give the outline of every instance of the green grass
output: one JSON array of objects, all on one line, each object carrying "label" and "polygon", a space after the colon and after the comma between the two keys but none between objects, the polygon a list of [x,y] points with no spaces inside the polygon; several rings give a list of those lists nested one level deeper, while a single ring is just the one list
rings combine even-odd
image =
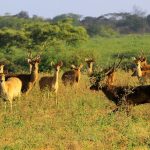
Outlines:
[{"label": "green grass", "polygon": [[[55,106],[55,98],[52,93],[48,99],[47,97],[47,92],[43,93],[39,91],[38,85],[30,92],[28,96],[23,95],[20,101],[16,100],[13,104],[13,112],[9,113],[9,106],[5,112],[4,106],[4,102],[0,100],[0,149],[5,150],[18,150],[45,149],[64,150],[68,149],[75,150],[97,150],[101,149],[108,150],[146,150],[150,149],[150,104],[141,105],[133,107],[129,117],[122,111],[110,115],[110,112],[116,107],[114,103],[106,98],[104,94],[101,91],[95,92],[89,90],[89,80],[86,74],[81,76],[81,81],[79,84],[78,89],[63,86],[60,79],[60,84],[58,98],[59,105]],[[114,38],[94,38],[78,49],[76,53],[82,55],[80,56],[94,55],[96,59],[96,63],[106,65],[111,61],[113,62],[116,59],[112,59],[114,54],[123,53],[134,55],[138,54],[140,49],[144,50],[146,54],[149,54],[150,44],[149,45],[150,35],[131,35]],[[127,73],[123,71],[117,72],[115,84],[120,85],[138,85],[138,80],[135,78],[131,78],[131,72]]]},{"label": "green grass", "polygon": [[[147,56],[148,54],[148,58],[150,58],[150,35],[127,35],[125,36],[116,37],[108,38],[96,37],[89,40],[90,41],[83,45],[82,45],[79,51],[80,51],[81,55],[92,55],[96,58],[96,62],[99,64],[106,64],[110,61],[113,60],[113,61],[115,60],[115,56],[113,55],[120,54],[125,54],[129,59],[131,62],[130,58],[139,54],[142,49]],[[83,54],[82,52],[83,50]]]},{"label": "green grass", "polygon": [[[98,149],[109,149],[114,150],[127,149],[131,150],[138,149],[148,150],[150,147],[150,119],[149,104],[142,105],[136,106],[132,109],[130,117],[123,112],[117,112],[119,113],[108,115],[115,107],[114,103],[106,98],[102,92],[93,92],[88,89],[88,79],[86,75],[82,75],[81,81],[77,90],[70,87],[64,88],[60,81],[59,96],[59,104],[57,107],[55,104],[55,99],[53,94],[51,94],[49,99],[44,96],[39,91],[38,86],[27,96],[22,96],[21,101],[14,101],[13,106],[13,111],[11,114],[8,107],[6,111],[5,111],[3,102],[0,103],[1,112],[0,113],[0,149],[9,150],[13,149],[17,150],[24,149],[59,149],[81,149],[85,150]],[[131,75],[126,73],[126,79]],[[124,73],[122,72],[118,72],[118,75]],[[119,84],[125,84],[126,80],[124,83],[122,82]],[[122,80],[120,78],[116,80]],[[137,81],[133,79],[135,82]],[[45,95],[48,93],[44,93]]]}]

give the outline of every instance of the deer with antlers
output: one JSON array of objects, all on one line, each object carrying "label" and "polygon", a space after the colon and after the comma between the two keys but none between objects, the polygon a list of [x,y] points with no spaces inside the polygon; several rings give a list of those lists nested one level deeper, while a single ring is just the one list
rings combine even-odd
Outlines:
[{"label": "deer with antlers", "polygon": [[51,91],[55,92],[56,96],[56,104],[58,104],[57,94],[59,86],[58,81],[58,77],[60,68],[63,64],[61,60],[59,63],[58,61],[58,63],[54,65],[55,71],[53,76],[45,76],[40,79],[39,84],[40,89],[43,90],[47,88],[48,88],[49,91]]},{"label": "deer with antlers", "polygon": [[64,72],[64,74],[63,74],[61,79],[62,79],[63,84],[66,86],[68,82],[71,86],[74,85],[76,82],[78,84],[80,79],[81,73],[81,69],[83,66],[81,63],[79,67],[74,66],[76,65],[71,65],[71,68],[72,70]]},{"label": "deer with antlers", "polygon": [[15,77],[10,77],[6,82],[5,79],[5,74],[1,73],[0,74],[0,90],[1,88],[0,93],[0,95],[5,102],[5,109],[6,107],[6,101],[9,101],[10,102],[11,110],[12,112],[12,103],[14,98],[16,97],[20,97],[21,95],[22,82],[19,78]]},{"label": "deer with antlers", "polygon": [[6,75],[6,80],[11,77],[15,77],[19,78],[22,82],[22,90],[21,88],[22,93],[28,94],[34,86],[38,78],[38,69],[39,67],[38,66],[40,61],[40,57],[38,54],[35,58],[31,59],[30,60],[29,62],[32,67],[31,72],[30,74],[18,74],[12,75],[10,74]]},{"label": "deer with antlers", "polygon": [[[92,81],[91,79],[92,84],[90,88],[92,90],[102,90],[104,94],[105,94],[107,98],[113,101],[114,101],[117,106],[121,106],[123,102],[126,102],[126,104],[131,104],[135,105],[139,104],[150,103],[150,85],[142,86],[137,86],[133,87],[127,86],[114,86],[112,81],[112,75],[113,77],[116,71],[117,67],[113,65],[111,68],[107,69],[104,70],[93,74]],[[107,79],[105,83],[103,83],[106,76],[107,78]],[[116,65],[119,66],[119,65],[120,64]]]},{"label": "deer with antlers", "polygon": [[86,58],[85,61],[87,63],[88,67],[87,72],[89,77],[90,76],[91,76],[93,72],[93,65],[95,61],[93,60],[95,59],[90,58]]}]

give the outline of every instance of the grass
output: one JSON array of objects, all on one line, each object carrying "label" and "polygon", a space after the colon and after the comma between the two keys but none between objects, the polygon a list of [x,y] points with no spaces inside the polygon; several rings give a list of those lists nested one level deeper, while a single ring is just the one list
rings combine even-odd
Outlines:
[{"label": "grass", "polygon": [[[136,56],[143,50],[143,51],[150,60],[150,51],[149,53],[150,47],[149,41],[150,39],[150,35],[146,35],[146,34],[144,35],[126,35],[118,37],[107,38],[97,37],[90,39],[86,44],[82,45],[78,53],[81,55],[92,56],[92,55],[95,57],[96,61],[96,63],[100,65],[104,65],[109,64],[109,62],[113,61],[116,59],[116,55],[119,54],[124,54],[128,59],[128,61],[131,61],[131,57]],[[83,50],[83,54],[82,52]]]},{"label": "grass", "polygon": [[[114,103],[106,98],[104,94],[101,91],[95,92],[89,90],[89,80],[86,74],[82,73],[81,80],[77,89],[63,86],[60,79],[58,106],[55,105],[55,96],[51,93],[49,98],[47,98],[47,92],[41,93],[37,84],[35,88],[30,92],[28,96],[23,95],[20,101],[16,100],[13,104],[13,112],[9,113],[9,106],[5,112],[4,106],[4,102],[0,100],[0,149],[5,150],[29,150],[34,149],[42,150],[46,149],[51,150],[67,150],[65,149],[74,150],[97,150],[101,149],[106,150],[108,149],[113,150],[146,150],[150,149],[150,117],[149,104],[140,105],[133,107],[130,116],[127,116],[124,111],[109,115],[111,114],[109,113],[116,107]],[[130,56],[136,55],[142,48],[147,55],[150,48],[149,39],[150,41],[150,35],[130,35],[114,38],[94,38],[80,47],[81,51],[77,50],[76,54],[83,56],[94,55],[96,59],[96,63],[99,65],[106,65],[115,60],[115,55],[124,53]],[[118,85],[138,85],[138,79],[131,77],[131,72],[127,73],[123,71],[118,71],[116,76],[119,76],[114,83]]]},{"label": "grass", "polygon": [[[13,111],[11,114],[8,107],[6,111],[5,111],[3,102],[0,103],[1,112],[0,113],[0,149],[6,150],[35,149],[63,149],[81,149],[85,150],[98,149],[109,149],[113,150],[120,149],[127,149],[131,150],[138,149],[148,150],[150,147],[150,119],[149,104],[142,105],[136,106],[133,108],[130,116],[126,116],[125,112],[117,112],[119,113],[108,115],[115,107],[114,103],[110,101],[106,98],[102,92],[93,92],[88,89],[88,79],[86,75],[82,75],[81,81],[79,86],[77,90],[73,88],[69,87],[65,88],[60,81],[59,96],[59,104],[57,107],[55,104],[55,99],[53,94],[51,94],[49,99],[45,98],[46,92],[44,94],[39,92],[38,86],[34,88],[32,92],[27,96],[22,96],[21,101],[14,101],[13,106]],[[129,74],[126,73],[126,76],[124,82],[120,82],[120,84],[125,84],[128,79]],[[134,79],[130,81],[131,84],[137,81]],[[118,75],[123,74],[123,72],[121,71],[117,73]],[[121,81],[121,77],[118,79],[116,79]]]}]

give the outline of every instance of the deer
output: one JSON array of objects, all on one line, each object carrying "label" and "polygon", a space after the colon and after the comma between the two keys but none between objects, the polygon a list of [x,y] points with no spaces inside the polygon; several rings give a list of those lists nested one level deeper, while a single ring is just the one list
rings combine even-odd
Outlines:
[{"label": "deer", "polygon": [[[112,67],[96,73],[94,73],[91,82],[92,84],[90,88],[92,90],[102,90],[102,91],[106,96],[108,99],[114,101],[117,107],[118,108],[114,110],[116,111],[124,103],[128,105],[137,105],[141,104],[150,103],[150,85],[140,86],[134,86],[136,87],[128,86],[117,86],[112,84],[114,84],[112,78],[115,74],[117,68],[116,66],[112,66]],[[107,79],[105,83],[104,83],[106,76],[107,78]]]},{"label": "deer", "polygon": [[0,90],[0,95],[5,102],[5,110],[6,108],[6,101],[9,101],[10,103],[10,107],[12,112],[12,104],[13,100],[15,97],[19,97],[20,99],[21,94],[22,82],[19,78],[15,77],[10,77],[6,82],[5,79],[5,75],[4,73],[0,73],[0,86],[1,92]]},{"label": "deer", "polygon": [[141,69],[144,70],[150,70],[150,64],[147,63],[147,61],[146,57],[143,56],[139,57],[135,58],[137,57],[133,58],[134,60],[134,62],[136,65],[139,60],[141,63]]},{"label": "deer", "polygon": [[53,91],[56,95],[56,106],[58,104],[58,100],[57,95],[59,86],[58,82],[58,78],[60,69],[61,66],[62,68],[63,62],[62,61],[58,62],[58,63],[54,65],[55,71],[53,76],[46,76],[42,77],[39,81],[39,86],[41,91],[42,91],[47,88],[48,88],[48,90],[52,92]]},{"label": "deer", "polygon": [[[141,81],[144,80],[142,81],[147,80],[145,79],[150,77],[150,70],[142,70],[142,64],[141,59],[136,59],[135,62],[136,64],[136,68],[135,72],[131,75],[133,76],[137,76],[140,82]],[[143,84],[143,83],[142,82],[142,84]]]},{"label": "deer", "polygon": [[27,95],[31,90],[34,86],[36,82],[38,79],[38,68],[39,68],[38,66],[40,62],[40,56],[36,55],[38,56],[36,57],[29,62],[32,67],[31,73],[29,74],[16,74],[14,75],[10,74],[6,75],[6,80],[11,77],[15,77],[19,78],[22,82],[22,90],[21,88],[22,93],[25,93]]},{"label": "deer", "polygon": [[87,59],[89,58],[85,58],[85,62],[87,63],[88,67],[87,72],[89,77],[90,76],[91,76],[93,72],[93,64],[95,61],[91,58]]},{"label": "deer", "polygon": [[74,86],[76,82],[78,85],[81,75],[81,69],[83,66],[83,64],[80,64],[79,67],[74,66],[76,65],[71,65],[71,68],[72,70],[64,72],[61,79],[62,79],[63,84],[66,86],[68,82],[72,87],[73,84]]}]

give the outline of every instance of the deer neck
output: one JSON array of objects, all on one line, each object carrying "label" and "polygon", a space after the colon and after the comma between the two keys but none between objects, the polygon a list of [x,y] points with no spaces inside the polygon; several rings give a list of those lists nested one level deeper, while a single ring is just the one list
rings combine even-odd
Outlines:
[{"label": "deer neck", "polygon": [[88,73],[90,74],[94,71],[92,70],[93,68],[93,63],[91,63],[89,64]]},{"label": "deer neck", "polygon": [[111,87],[114,83],[114,72],[112,73],[109,75],[108,75],[106,83],[108,84],[106,85]]},{"label": "deer neck", "polygon": [[138,63],[137,68],[137,73],[138,77],[141,77],[142,76],[141,65],[142,64]]},{"label": "deer neck", "polygon": [[2,81],[0,84],[1,94],[7,93],[7,89],[5,81]]},{"label": "deer neck", "polygon": [[75,76],[76,79],[75,79],[78,84],[79,81],[81,76],[80,71],[81,70],[79,70],[75,72],[76,76],[75,74],[76,78]]},{"label": "deer neck", "polygon": [[102,86],[102,90],[105,95],[108,99],[113,101],[117,104],[119,102],[119,98],[116,94],[115,90],[118,89],[114,86],[108,86],[106,84],[103,88]]},{"label": "deer neck", "polygon": [[56,70],[53,77],[53,82],[56,83],[58,82],[58,78],[59,70]]},{"label": "deer neck", "polygon": [[33,69],[33,68],[32,66],[31,77],[31,82],[35,82],[38,78],[38,66]]},{"label": "deer neck", "polygon": [[32,66],[33,65],[29,64],[29,68],[30,74],[32,71]]},{"label": "deer neck", "polygon": [[3,73],[4,71],[4,67],[2,65],[0,68],[0,73]]}]

